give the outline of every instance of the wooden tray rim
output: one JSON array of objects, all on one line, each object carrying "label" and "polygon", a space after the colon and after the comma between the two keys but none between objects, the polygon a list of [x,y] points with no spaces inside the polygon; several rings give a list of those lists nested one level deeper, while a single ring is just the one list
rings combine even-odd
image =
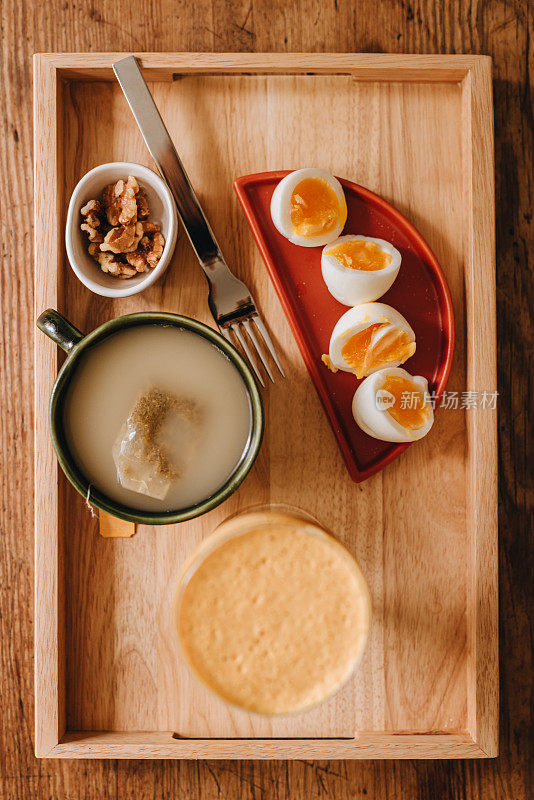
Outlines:
[{"label": "wooden tray rim", "polygon": [[[43,336],[35,337],[35,752],[37,757],[90,758],[460,758],[496,757],[498,750],[497,454],[496,413],[466,414],[469,468],[467,526],[470,531],[473,568],[468,590],[469,634],[467,713],[468,731],[405,732],[361,732],[353,739],[179,739],[170,732],[66,732],[62,530],[58,490],[58,468],[49,439],[47,408],[58,365],[57,348]],[[62,94],[64,81],[113,79],[112,63],[119,58],[136,54],[148,80],[174,80],[185,74],[351,74],[356,80],[400,82],[436,82],[460,84],[462,96],[462,140],[465,194],[467,207],[464,232],[466,291],[467,389],[496,390],[494,182],[491,60],[488,56],[298,53],[51,53],[34,55],[34,219],[48,222],[35,231],[35,316],[45,308],[61,305],[61,292],[55,267],[63,257],[61,221],[63,204],[60,147],[62,131]]]}]

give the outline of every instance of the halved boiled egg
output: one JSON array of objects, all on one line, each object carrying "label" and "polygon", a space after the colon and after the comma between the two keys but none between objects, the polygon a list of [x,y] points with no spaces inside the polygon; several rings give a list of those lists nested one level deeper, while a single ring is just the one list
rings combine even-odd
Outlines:
[{"label": "halved boiled egg", "polygon": [[416,349],[415,333],[404,317],[389,305],[378,303],[364,303],[351,308],[341,316],[334,328],[330,339],[329,354],[322,357],[323,362],[333,371],[342,370],[354,373],[357,378],[362,378],[386,367],[397,367],[413,355]]},{"label": "halved boiled egg", "polygon": [[275,188],[271,201],[271,215],[273,223],[279,232],[294,244],[309,247],[322,246],[337,239],[345,224],[347,216],[347,208],[342,186],[336,178],[325,170],[313,168],[307,168],[292,172],[282,179]]},{"label": "halved boiled egg", "polygon": [[411,376],[406,370],[397,367],[383,369],[366,378],[357,389],[353,398],[352,411],[357,425],[366,433],[374,438],[389,442],[404,443],[419,440],[427,434],[433,425],[433,408],[428,396],[428,382],[423,376]]},{"label": "halved boiled egg", "polygon": [[322,275],[329,291],[340,303],[351,306],[376,300],[389,289],[397,277],[401,263],[401,253],[386,240],[351,234],[340,237],[323,249],[321,261]]}]

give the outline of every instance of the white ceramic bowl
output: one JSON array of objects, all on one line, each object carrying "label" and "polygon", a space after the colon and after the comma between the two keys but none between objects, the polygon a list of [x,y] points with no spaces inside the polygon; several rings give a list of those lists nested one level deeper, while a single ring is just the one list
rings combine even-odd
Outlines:
[{"label": "white ceramic bowl", "polygon": [[[178,222],[175,202],[167,185],[156,173],[144,166],[128,162],[114,162],[101,165],[89,171],[79,182],[73,192],[68,209],[65,238],[68,257],[72,269],[83,284],[94,293],[104,296],[116,298],[130,296],[141,292],[160,278],[168,266],[176,244]],[[105,274],[88,253],[88,240],[86,234],[79,228],[83,220],[79,211],[91,199],[100,198],[103,190],[108,184],[127,179],[128,175],[133,175],[141,186],[146,190],[150,212],[149,220],[160,224],[165,238],[165,245],[162,257],[155,268],[128,279],[122,279]]]}]

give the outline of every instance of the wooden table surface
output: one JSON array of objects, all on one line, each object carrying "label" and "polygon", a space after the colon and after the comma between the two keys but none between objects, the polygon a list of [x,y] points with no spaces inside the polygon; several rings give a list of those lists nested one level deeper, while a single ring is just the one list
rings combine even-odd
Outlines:
[{"label": "wooden table surface", "polygon": [[[172,798],[247,800],[251,798],[315,798],[400,800],[462,798],[493,800],[528,800],[532,637],[527,612],[532,603],[532,545],[529,552],[529,500],[532,508],[532,488],[527,467],[528,442],[527,395],[532,366],[533,340],[532,329],[533,283],[527,269],[534,260],[532,207],[534,203],[533,145],[534,13],[527,0],[511,2],[454,0],[439,2],[427,0],[301,0],[143,0],[93,0],[3,0],[1,67],[1,210],[3,337],[1,356],[2,384],[2,462],[0,594],[1,723],[0,777],[1,799],[62,800]],[[32,285],[32,53],[38,51],[111,51],[320,51],[418,53],[485,53],[494,58],[499,369],[501,734],[499,759],[482,761],[264,762],[37,761],[33,755],[33,562],[32,343],[34,328]]]}]

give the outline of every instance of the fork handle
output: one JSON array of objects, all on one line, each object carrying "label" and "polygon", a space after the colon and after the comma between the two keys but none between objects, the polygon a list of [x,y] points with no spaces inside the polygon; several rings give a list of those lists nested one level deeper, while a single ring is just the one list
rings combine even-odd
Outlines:
[{"label": "fork handle", "polygon": [[225,264],[223,256],[176,150],[134,56],[129,56],[113,64],[114,71],[146,144],[159,171],[169,187],[176,203],[178,212],[198,259],[208,278]]}]

